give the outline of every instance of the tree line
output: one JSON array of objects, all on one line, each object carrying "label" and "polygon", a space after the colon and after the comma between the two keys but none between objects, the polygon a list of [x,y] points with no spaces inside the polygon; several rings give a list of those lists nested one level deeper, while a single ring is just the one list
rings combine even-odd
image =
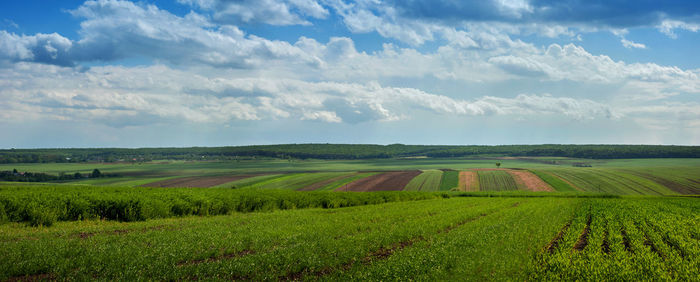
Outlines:
[{"label": "tree line", "polygon": [[23,182],[44,182],[51,181],[74,180],[86,178],[114,177],[119,175],[113,174],[106,174],[102,173],[99,169],[94,169],[91,173],[87,174],[83,174],[79,172],[72,173],[68,174],[61,172],[58,176],[44,173],[34,172],[20,172],[15,169],[12,171],[0,171],[0,180],[4,181]]},{"label": "tree line", "polygon": [[497,145],[493,146],[477,145],[452,146],[448,145],[405,145],[401,144],[383,145],[348,144],[285,144],[280,145],[231,146],[227,147],[152,148],[139,148],[135,149],[115,148],[37,149],[18,149],[0,150],[0,163],[61,163],[84,162],[138,162],[158,160],[230,160],[251,158],[340,159],[378,159],[423,156],[449,158],[454,157],[495,156],[529,157],[546,156],[599,159],[634,158],[700,158],[700,146],[631,145],[560,145],[556,144],[536,145]]}]

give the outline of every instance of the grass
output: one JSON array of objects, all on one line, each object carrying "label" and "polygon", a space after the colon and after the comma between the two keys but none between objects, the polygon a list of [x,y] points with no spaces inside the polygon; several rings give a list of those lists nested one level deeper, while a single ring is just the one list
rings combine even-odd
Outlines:
[{"label": "grass", "polygon": [[439,190],[442,191],[448,191],[459,186],[459,171],[451,170],[447,170],[449,171],[444,171],[443,174],[440,184]]},{"label": "grass", "polygon": [[[700,201],[688,198],[629,197],[623,198],[569,198],[541,196],[537,198],[491,197],[457,197],[332,209],[302,209],[203,217],[195,216],[149,220],[144,222],[88,221],[60,222],[52,227],[29,227],[16,223],[0,224],[0,280],[24,279],[119,280],[178,280],[193,279],[216,280],[416,280],[424,281],[483,280],[695,280],[700,274],[700,245],[697,240],[700,218],[693,216],[700,208]],[[292,194],[309,194],[305,192],[280,191]],[[586,245],[579,244],[585,233]],[[364,195],[376,193],[348,193]]]},{"label": "grass", "polygon": [[419,175],[412,179],[404,188],[404,190],[409,191],[438,191],[443,172],[439,170],[426,170]]},{"label": "grass", "polygon": [[479,187],[481,191],[495,191],[514,190],[518,190],[518,186],[512,176],[505,171],[478,171]]}]

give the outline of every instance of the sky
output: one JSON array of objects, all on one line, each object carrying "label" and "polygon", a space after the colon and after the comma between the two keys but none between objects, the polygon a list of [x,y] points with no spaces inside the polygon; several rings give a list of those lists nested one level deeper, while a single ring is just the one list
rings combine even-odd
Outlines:
[{"label": "sky", "polygon": [[0,148],[133,147],[172,147],[299,143],[442,144],[655,144],[700,145],[700,1],[512,0],[453,1],[449,0],[215,0],[85,1],[25,0],[0,2]]}]

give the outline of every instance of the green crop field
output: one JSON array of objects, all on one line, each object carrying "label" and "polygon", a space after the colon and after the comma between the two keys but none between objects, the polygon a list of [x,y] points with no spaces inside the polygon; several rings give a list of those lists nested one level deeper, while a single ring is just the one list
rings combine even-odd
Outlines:
[{"label": "green crop field", "polygon": [[479,183],[479,187],[481,191],[495,191],[514,190],[518,190],[518,187],[515,181],[511,175],[505,171],[478,171]]},{"label": "green crop field", "polygon": [[560,178],[553,175],[549,173],[539,170],[533,170],[529,170],[537,176],[551,186],[557,191],[561,192],[565,192],[578,191],[568,183]]},{"label": "green crop field", "polygon": [[[333,178],[332,174],[321,175],[317,173],[341,173],[336,175],[384,171],[421,169],[428,171],[440,169],[445,171],[438,187],[427,189],[447,191],[456,186],[459,176],[454,170],[474,168],[494,168],[496,162],[500,162],[504,168],[522,168],[530,170],[554,187],[557,191],[587,191],[623,194],[700,194],[700,162],[696,159],[651,159],[629,160],[589,160],[562,158],[480,159],[452,159],[426,158],[422,159],[335,160],[280,160],[274,159],[226,161],[203,161],[197,162],[171,161],[149,162],[139,164],[123,163],[103,164],[70,163],[0,164],[0,170],[13,170],[44,173],[56,175],[62,172],[68,174],[80,172],[86,175],[96,168],[112,176],[98,179],[89,178],[67,181],[60,181],[70,184],[84,184],[114,186],[137,186],[152,182],[180,177],[219,177],[228,175],[259,174],[263,175],[222,184],[217,187],[246,187],[300,189],[304,186],[326,181]],[[348,183],[341,178],[318,189],[332,190]],[[591,168],[574,168],[571,163],[582,162],[595,166]]]},{"label": "green crop field", "polygon": [[[96,167],[108,176],[28,183],[0,181],[0,281],[33,280],[352,280],[559,280],[697,280],[700,267],[700,200],[682,195],[700,195],[700,162],[694,159],[595,160],[550,157],[531,157],[527,158],[455,159],[302,160],[274,159],[223,161],[174,161],[102,164],[10,164],[1,169],[53,174],[80,172],[88,176]],[[344,186],[367,177],[393,171],[419,169],[424,171],[407,184],[403,192],[340,192]],[[460,169],[493,168],[498,161],[501,167],[527,169],[535,174],[530,178],[520,177],[520,182],[545,180],[556,192],[521,191],[512,175],[503,170],[477,170],[475,178],[463,179],[479,186],[480,192],[450,191],[459,185]],[[243,178],[209,188],[147,188],[138,186],[157,181],[191,177],[199,181]],[[572,167],[575,163],[593,167]]]},{"label": "green crop field", "polygon": [[651,180],[615,169],[587,168],[560,168],[556,169],[543,169],[542,171],[549,173],[569,182],[577,188],[583,191],[619,194],[671,195],[676,193],[668,188]]},{"label": "green crop field", "polygon": [[426,170],[419,175],[414,178],[405,186],[404,190],[409,191],[438,191],[443,172],[439,170]]},{"label": "green crop field", "polygon": [[[418,201],[399,202],[331,209],[312,208],[245,213],[236,212],[218,216],[189,216],[128,222],[89,220],[56,222],[53,227],[29,227],[24,223],[0,223],[0,279],[153,280],[211,279],[216,280],[572,280],[583,278],[593,280],[664,280],[668,279],[693,280],[700,275],[699,217],[695,215],[700,208],[700,202],[692,198],[621,198],[531,197],[538,193],[513,192],[499,197],[458,197],[462,195],[482,195],[474,193],[443,197],[439,194],[402,192],[368,193],[308,192],[260,190],[139,188],[152,193],[141,197],[163,198],[163,193],[184,193],[184,199],[215,190],[271,197],[270,203],[278,203],[283,199],[297,203],[322,201],[295,196],[368,195],[366,199],[380,199],[390,195],[434,195]],[[23,202],[48,194],[18,192],[21,188],[12,186],[0,191],[0,196],[17,193],[23,194]],[[33,189],[57,189],[55,194],[78,193],[79,187],[43,187],[27,186]],[[77,194],[86,198],[118,195],[123,192],[106,193],[110,188],[98,188],[94,194]],[[42,206],[42,201],[35,201],[35,206]]]},{"label": "green crop field", "polygon": [[440,184],[439,190],[442,191],[448,191],[459,186],[459,171],[452,170],[448,170],[443,172],[443,175]]}]

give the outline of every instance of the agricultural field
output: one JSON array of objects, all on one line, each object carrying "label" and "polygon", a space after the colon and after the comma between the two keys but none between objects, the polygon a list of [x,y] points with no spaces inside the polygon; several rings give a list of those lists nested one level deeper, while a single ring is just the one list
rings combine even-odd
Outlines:
[{"label": "agricultural field", "polygon": [[47,173],[73,172],[68,168],[79,168],[87,173],[98,167],[109,177],[40,183],[0,182],[0,280],[186,280],[580,280],[694,280],[700,270],[700,200],[680,195],[700,195],[700,163],[693,159],[667,160],[643,160],[644,166],[622,160],[596,160],[593,167],[572,167],[573,159],[427,159],[332,161],[306,160],[252,160],[236,162],[170,162],[135,164],[32,164],[33,171]]},{"label": "agricultural field", "polygon": [[459,171],[448,169],[450,170],[444,170],[440,184],[439,190],[442,191],[449,191],[454,189],[458,189],[459,185],[459,176],[460,172]]},{"label": "agricultural field", "polygon": [[[352,160],[243,160],[227,162],[204,161],[200,162],[166,161],[137,164],[113,163],[77,164],[2,164],[9,170],[15,169],[57,175],[61,173],[71,174],[78,172],[87,175],[94,169],[98,169],[110,177],[57,181],[51,183],[81,184],[110,186],[199,187],[253,188],[266,189],[364,191],[390,190],[443,191],[455,190],[464,191],[491,191],[508,190],[555,191],[559,192],[574,191],[622,194],[661,195],[684,194],[700,194],[700,161],[693,159],[643,159],[638,162],[631,160],[589,160],[558,158],[527,158],[455,159],[434,159],[428,158],[404,159]],[[490,175],[483,170],[502,170],[511,176],[498,172],[499,178],[478,175]],[[572,167],[571,163],[586,162],[595,167]],[[501,162],[501,168],[494,168],[495,162]]]},{"label": "agricultural field", "polygon": [[413,178],[404,188],[404,190],[409,191],[436,191],[440,190],[440,186],[443,175],[443,171],[439,170],[426,170],[419,175]]},{"label": "agricultural field", "polygon": [[519,188],[517,184],[513,178],[508,172],[501,170],[481,170],[477,172],[479,180],[479,187],[481,191],[494,191],[517,190]]},{"label": "agricultural field", "polygon": [[619,194],[666,195],[677,194],[673,190],[654,181],[646,178],[615,169],[585,168],[558,168],[556,169],[543,169],[543,171],[555,176],[568,183],[576,189],[582,191]]},{"label": "agricultural field", "polygon": [[[0,280],[75,279],[137,280],[142,279],[167,280],[196,279],[220,280],[569,280],[584,278],[594,280],[614,278],[624,280],[694,280],[700,273],[699,216],[700,202],[693,198],[640,198],[555,196],[531,192],[523,195],[504,194],[500,197],[463,197],[458,195],[337,208],[306,208],[243,213],[237,212],[215,216],[185,216],[129,222],[90,220],[60,221],[49,227],[29,227],[24,222],[0,224]],[[382,192],[386,195],[434,195],[434,193]],[[278,197],[319,192],[279,191]],[[197,195],[208,190],[179,188]],[[350,193],[347,195],[380,195],[376,193]],[[346,195],[346,193],[327,192],[322,195]]]}]

